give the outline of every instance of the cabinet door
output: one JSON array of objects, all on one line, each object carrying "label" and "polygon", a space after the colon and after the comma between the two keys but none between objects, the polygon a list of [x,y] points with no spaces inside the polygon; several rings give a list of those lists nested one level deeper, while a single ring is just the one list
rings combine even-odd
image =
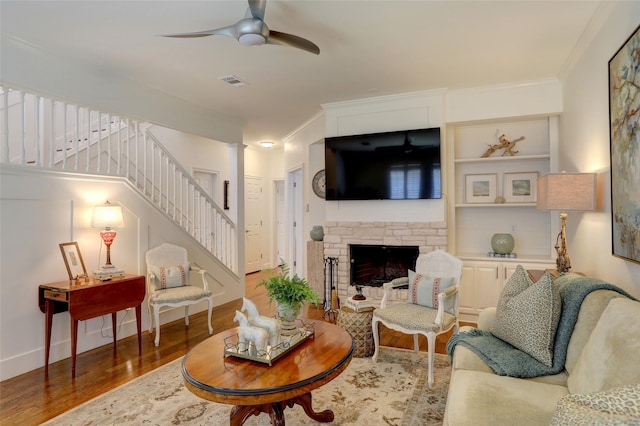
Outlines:
[{"label": "cabinet door", "polygon": [[491,262],[486,264],[485,262],[479,263],[465,262],[460,283],[459,305],[462,312],[470,314],[476,314],[482,309],[496,305],[497,301],[502,289],[501,287],[500,264]]},{"label": "cabinet door", "polygon": [[500,264],[493,264],[495,265],[477,266],[476,269],[476,287],[475,291],[476,295],[476,309],[481,310],[488,307],[496,306],[502,290],[502,281],[500,275]]},{"label": "cabinet door", "polygon": [[475,278],[475,266],[465,266],[462,269],[462,275],[460,279],[459,298],[459,308],[462,312],[469,313],[473,313],[475,310],[475,284],[474,286]]}]

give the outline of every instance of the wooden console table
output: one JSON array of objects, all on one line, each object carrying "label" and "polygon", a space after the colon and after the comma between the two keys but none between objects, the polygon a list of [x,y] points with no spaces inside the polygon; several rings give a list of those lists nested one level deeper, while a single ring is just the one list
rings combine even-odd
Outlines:
[{"label": "wooden console table", "polygon": [[108,281],[102,281],[90,279],[86,282],[77,282],[68,280],[40,285],[39,290],[39,303],[40,309],[45,315],[45,373],[48,371],[53,313],[68,311],[70,315],[71,331],[72,375],[75,378],[78,320],[85,320],[108,314],[112,314],[113,340],[115,350],[116,342],[116,315],[117,311],[135,307],[136,317],[139,355],[142,351],[141,332],[141,305],[145,296],[145,277],[140,275],[126,275],[122,278],[114,278]]}]

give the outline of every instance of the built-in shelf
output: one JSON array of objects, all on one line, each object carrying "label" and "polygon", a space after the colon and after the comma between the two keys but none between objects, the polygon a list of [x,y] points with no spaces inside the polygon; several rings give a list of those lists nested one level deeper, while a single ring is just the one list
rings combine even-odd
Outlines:
[{"label": "built-in shelf", "polygon": [[[507,175],[516,173],[545,175],[551,171],[557,138],[557,117],[524,117],[520,119],[488,120],[483,122],[459,123],[447,132],[451,149],[451,164],[454,177],[448,189],[453,194],[448,215],[453,225],[449,240],[455,253],[463,262],[459,301],[460,311],[468,320],[476,317],[483,308],[496,305],[503,287],[519,264],[526,269],[542,270],[555,268],[555,255],[552,238],[556,238],[551,223],[551,214],[546,211],[538,210],[536,202],[514,203],[467,203],[465,197],[467,189],[466,175],[496,175],[494,191],[496,198],[506,196]],[[492,234],[510,232],[515,238],[514,252],[519,256],[514,258],[489,256]],[[516,146],[517,154],[501,156],[503,150],[498,150],[489,157],[481,157],[489,145],[498,143],[497,136],[503,134],[511,140],[522,136],[526,138]]]},{"label": "built-in shelf", "polygon": [[548,256],[540,255],[534,255],[528,254],[518,253],[518,257],[514,258],[498,257],[491,257],[486,254],[488,253],[456,253],[456,256],[464,260],[483,261],[508,262],[519,263],[528,263],[526,262],[535,263],[548,263],[555,264],[555,259]]},{"label": "built-in shelf", "polygon": [[520,155],[500,157],[491,157],[469,158],[458,158],[453,161],[456,163],[486,163],[497,162],[495,163],[504,162],[522,161],[535,160],[541,160],[550,159],[550,154],[540,154],[538,155]]},{"label": "built-in shelf", "polygon": [[538,205],[535,203],[477,203],[467,204],[463,203],[461,204],[456,204],[455,207],[458,208],[500,208],[521,207],[535,207]]}]

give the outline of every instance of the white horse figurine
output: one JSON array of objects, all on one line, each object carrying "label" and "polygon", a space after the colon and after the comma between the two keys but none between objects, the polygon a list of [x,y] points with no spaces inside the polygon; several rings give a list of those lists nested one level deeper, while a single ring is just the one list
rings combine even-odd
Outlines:
[{"label": "white horse figurine", "polygon": [[243,304],[241,310],[242,312],[247,311],[249,324],[255,326],[266,329],[269,334],[269,343],[272,348],[278,345],[280,341],[281,329],[280,323],[277,319],[264,316],[259,314],[259,312],[255,304],[249,299],[243,296]]},{"label": "white horse figurine", "polygon": [[239,322],[240,325],[238,333],[240,348],[244,345],[248,345],[248,342],[253,342],[258,351],[265,351],[269,337],[268,331],[262,328],[249,325],[247,317],[241,312],[236,310],[234,321]]}]

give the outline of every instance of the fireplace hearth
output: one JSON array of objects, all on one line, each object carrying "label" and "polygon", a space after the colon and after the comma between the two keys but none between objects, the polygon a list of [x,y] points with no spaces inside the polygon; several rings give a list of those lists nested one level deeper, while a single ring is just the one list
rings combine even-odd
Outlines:
[{"label": "fireplace hearth", "polygon": [[419,246],[364,245],[358,244],[349,244],[350,252],[350,284],[353,286],[359,286],[380,287],[385,283],[390,281],[396,278],[408,276],[408,270],[414,268],[419,252]]}]

